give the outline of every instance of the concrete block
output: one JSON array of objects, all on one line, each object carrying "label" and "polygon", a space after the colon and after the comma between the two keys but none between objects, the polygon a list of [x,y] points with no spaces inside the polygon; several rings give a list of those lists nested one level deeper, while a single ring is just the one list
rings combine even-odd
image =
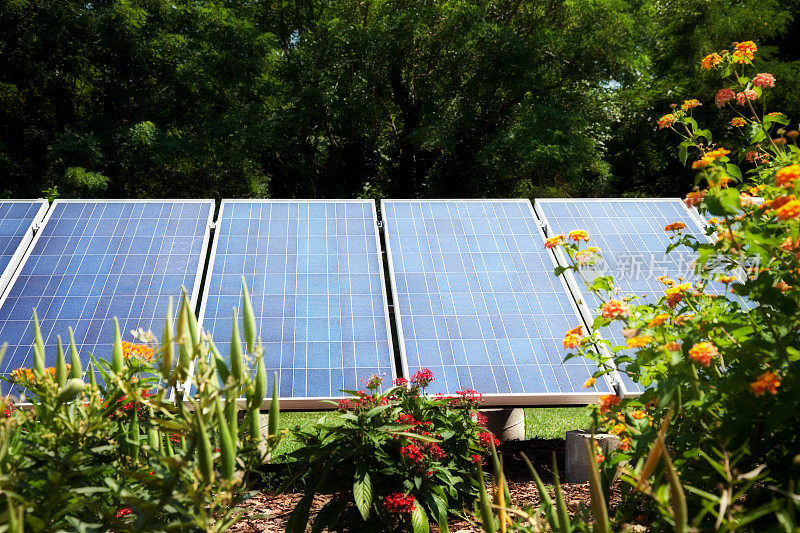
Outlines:
[{"label": "concrete block", "polygon": [[[584,483],[589,481],[591,465],[590,463],[594,458],[588,456],[585,443],[591,436],[591,431],[575,430],[566,432],[566,438],[565,481],[569,483]],[[617,436],[606,434],[595,434],[594,438],[598,445],[601,452],[605,455],[614,450],[619,446],[620,442]]]},{"label": "concrete block", "polygon": [[487,429],[493,433],[500,441],[514,440],[525,440],[525,427],[524,410],[519,408],[515,409],[497,408],[499,409],[482,409],[481,413],[487,417]]}]

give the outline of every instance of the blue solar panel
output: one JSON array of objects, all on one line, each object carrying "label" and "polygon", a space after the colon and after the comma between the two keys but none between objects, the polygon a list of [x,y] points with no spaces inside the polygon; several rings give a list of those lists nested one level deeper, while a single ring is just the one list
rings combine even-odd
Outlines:
[{"label": "blue solar panel", "polygon": [[4,290],[33,235],[32,226],[36,223],[40,222],[46,213],[48,204],[46,200],[2,200],[0,204],[0,294]]},{"label": "blue solar panel", "polygon": [[37,310],[46,347],[46,363],[51,366],[55,359],[56,334],[68,339],[68,327],[72,326],[84,365],[88,360],[87,353],[108,358],[113,341],[113,317],[117,317],[126,340],[133,340],[128,331],[140,328],[160,333],[167,308],[169,295],[179,299],[182,285],[191,293],[196,290],[204,261],[210,223],[214,205],[212,201],[58,201],[54,203],[43,227],[37,235],[6,296],[0,303],[0,342],[7,342],[9,347],[0,367],[0,373],[7,375],[17,367],[31,367],[33,332],[31,324],[32,308]]},{"label": "blue solar panel", "polygon": [[[664,230],[665,225],[678,221],[687,225],[686,232],[705,242],[704,231],[682,201],[675,199],[650,199],[634,200],[592,199],[588,200],[536,199],[535,209],[546,226],[548,236],[567,233],[575,228],[589,231],[592,245],[600,247],[605,262],[595,271],[587,270],[583,272],[589,281],[598,275],[613,274],[617,287],[623,295],[632,294],[645,297],[647,301],[654,302],[664,294],[665,287],[657,278],[663,275],[676,279],[682,277],[688,280],[693,279],[695,253],[685,248],[678,248],[666,254],[672,233]],[[578,289],[588,307],[583,310],[589,315],[601,302],[579,282]],[[617,344],[626,343],[619,325],[603,329],[602,334]],[[622,383],[627,393],[634,394],[643,390],[625,374],[620,372]],[[588,322],[594,319],[587,316]]]},{"label": "blue solar panel", "polygon": [[280,398],[289,399],[341,397],[341,389],[354,390],[359,388],[359,381],[375,374],[386,375],[387,381],[395,376],[374,202],[365,200],[349,201],[239,201],[223,200],[201,312],[201,326],[212,334],[219,349],[227,358],[234,308],[241,312],[241,280],[244,275],[250,292],[268,373],[278,372]]},{"label": "blue solar panel", "polygon": [[544,248],[544,239],[528,200],[468,201],[384,201],[382,208],[402,359],[408,375],[425,368],[432,370],[436,379],[431,388],[433,392],[452,393],[469,387],[486,395],[488,403],[585,403],[610,390],[606,380],[599,380],[593,392],[582,390],[582,386],[595,370],[593,363],[578,358],[562,363],[565,353],[562,343],[565,332],[583,323],[564,283],[553,275],[554,259]]}]

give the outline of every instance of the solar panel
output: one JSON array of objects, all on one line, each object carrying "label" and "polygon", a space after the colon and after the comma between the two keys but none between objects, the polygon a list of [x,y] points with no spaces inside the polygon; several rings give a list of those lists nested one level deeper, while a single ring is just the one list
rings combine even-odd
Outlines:
[{"label": "solar panel", "polygon": [[582,385],[596,370],[592,362],[577,358],[564,363],[563,337],[567,331],[583,322],[564,282],[553,275],[554,259],[544,247],[544,238],[528,200],[395,201],[383,200],[382,209],[402,361],[407,376],[425,368],[432,370],[436,379],[431,386],[431,391],[451,394],[469,387],[483,393],[488,404],[518,405],[587,403],[612,390],[604,378],[591,391],[583,390]]},{"label": "solar panel", "polygon": [[[605,262],[596,270],[584,270],[584,276],[590,281],[600,275],[613,274],[618,288],[622,294],[633,294],[646,297],[646,301],[653,302],[664,294],[665,287],[657,278],[664,275],[674,278],[694,279],[693,264],[696,254],[686,248],[678,248],[667,254],[671,232],[665,231],[664,226],[677,221],[687,224],[685,231],[705,242],[704,229],[680,199],[536,199],[535,210],[545,225],[548,236],[563,234],[575,229],[582,229],[589,232],[592,245],[600,247]],[[574,293],[580,296],[579,306],[589,324],[594,320],[594,311],[601,301],[580,282],[574,283]],[[643,391],[639,384],[633,382],[624,372],[619,372],[624,395],[634,395]],[[618,324],[603,329],[602,334],[617,345],[626,343]],[[567,259],[559,252],[561,262]]]},{"label": "solar panel", "polygon": [[38,200],[0,200],[0,295],[4,292],[14,272],[33,237],[33,226],[41,222],[47,212],[48,206],[47,200],[42,199]]},{"label": "solar panel", "polygon": [[282,405],[298,408],[318,406],[320,399],[342,397],[341,390],[357,390],[361,380],[375,374],[386,375],[387,380],[395,377],[378,229],[374,202],[366,200],[292,201],[274,200],[222,200],[200,317],[202,327],[212,334],[219,349],[227,358],[234,310],[241,312],[241,278],[245,278],[251,297],[268,373],[278,372]]},{"label": "solar panel", "polygon": [[182,285],[196,298],[214,209],[213,200],[158,200],[84,201],[56,200],[16,274],[6,295],[0,302],[0,341],[10,344],[0,367],[0,373],[7,375],[17,367],[31,367],[33,332],[31,323],[32,309],[36,307],[46,348],[46,363],[51,367],[55,359],[56,334],[66,339],[71,325],[84,364],[88,363],[87,352],[109,359],[113,340],[113,317],[117,317],[124,336],[130,341],[129,330],[141,328],[160,333],[166,314],[169,296],[180,297]]}]

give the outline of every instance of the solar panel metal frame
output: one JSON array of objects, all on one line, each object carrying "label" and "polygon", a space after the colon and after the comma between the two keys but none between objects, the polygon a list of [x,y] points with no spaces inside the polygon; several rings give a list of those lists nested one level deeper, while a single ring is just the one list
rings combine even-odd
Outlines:
[{"label": "solar panel metal frame", "polygon": [[[202,296],[198,320],[198,328],[202,329],[211,285],[209,280],[213,274],[214,263],[217,256],[217,250],[220,234],[218,229],[223,220],[224,209],[226,205],[238,203],[334,203],[369,203],[372,211],[379,266],[379,273],[384,315],[386,327],[392,381],[398,377],[397,373],[388,307],[388,302],[383,261],[381,254],[382,250],[375,201],[359,199],[320,199],[316,200],[294,199],[222,199],[215,224],[215,233],[209,256],[206,279]],[[339,396],[323,397],[279,397],[281,409],[298,410],[322,409],[327,410],[336,408],[325,401],[336,401],[347,397],[343,394]],[[272,399],[268,396],[262,400],[261,409],[269,409]],[[243,400],[239,399],[239,404],[244,405]],[[267,377],[271,384],[271,377]]]},{"label": "solar panel metal frame", "polygon": [[[39,226],[35,236],[30,243],[24,255],[0,300],[0,308],[4,305],[12,286],[16,281],[33,252],[38,241],[58,204],[75,203],[206,203],[210,205],[209,215],[201,247],[201,254],[198,259],[198,268],[195,275],[191,297],[191,304],[195,307],[208,251],[208,242],[213,221],[215,204],[213,199],[56,199],[51,205],[49,210]],[[173,315],[177,310],[180,302],[175,302],[173,308]],[[30,403],[18,403],[20,407],[30,406]]]},{"label": "solar panel metal frame", "polygon": [[[688,217],[698,224],[701,230],[705,230],[707,222],[703,220],[699,220],[700,216],[690,208],[679,198],[554,198],[552,199],[534,199],[534,209],[541,222],[546,235],[552,237],[554,233],[546,216],[539,206],[544,203],[567,202],[590,202],[595,203],[610,202],[635,203],[679,202],[683,207]],[[589,307],[584,293],[571,271],[566,271],[565,276],[581,314],[587,327],[591,327],[595,318],[594,313]],[[628,390],[620,376],[612,358],[608,363],[615,366],[614,379],[618,387],[620,395],[624,398],[634,398],[639,396],[641,392]],[[561,248],[555,248],[554,255],[561,266],[566,266],[570,264]],[[600,347],[608,357],[613,356],[607,346]],[[708,236],[703,235],[705,239],[711,242]]]},{"label": "solar panel metal frame", "polygon": [[21,265],[26,253],[34,238],[36,232],[41,226],[50,206],[46,199],[36,199],[32,200],[16,199],[8,199],[6,200],[0,200],[0,203],[40,203],[40,207],[9,261],[6,267],[0,275],[0,303],[4,300],[7,290],[10,289],[12,282],[15,278],[15,273]]},{"label": "solar panel metal frame", "polygon": [[[604,393],[588,391],[569,393],[490,393],[482,395],[485,401],[484,406],[521,407],[536,406],[586,405],[597,402]],[[433,203],[438,202],[521,203],[526,205],[535,221],[543,243],[545,238],[541,220],[533,208],[530,201],[526,199],[471,199],[432,199],[428,200],[410,199],[381,199],[381,209],[384,232],[389,221],[385,215],[385,205],[390,202]],[[403,374],[410,377],[408,368],[402,322],[399,313],[395,312],[395,322],[397,333],[397,338]],[[390,240],[387,235],[384,240],[393,300],[396,309],[399,302]],[[576,319],[580,324],[585,325],[585,319],[576,304],[576,300],[570,288],[561,276],[559,276],[567,298],[572,304]],[[605,381],[609,388],[614,391],[614,378],[606,375],[601,378]],[[559,266],[552,254],[548,254],[554,268]]]}]

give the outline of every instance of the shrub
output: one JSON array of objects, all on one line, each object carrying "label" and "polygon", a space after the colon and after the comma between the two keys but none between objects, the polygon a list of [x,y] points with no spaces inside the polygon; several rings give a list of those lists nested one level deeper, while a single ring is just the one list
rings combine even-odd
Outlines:
[{"label": "shrub", "polygon": [[[690,280],[661,278],[665,294],[656,301],[644,301],[632,295],[619,294],[611,277],[597,277],[588,287],[604,301],[588,336],[574,330],[564,343],[576,349],[575,354],[593,358],[610,370],[609,358],[646,389],[640,397],[632,399],[605,397],[596,410],[597,425],[622,437],[621,451],[603,461],[607,478],[614,474],[620,464],[627,464],[628,477],[639,477],[644,457],[656,446],[658,430],[665,431],[666,440],[687,487],[688,503],[697,527],[705,528],[738,521],[770,506],[776,494],[800,477],[800,439],[795,428],[800,427],[800,264],[800,201],[796,198],[800,166],[797,131],[788,129],[788,116],[756,110],[776,80],[754,68],[756,45],[748,41],[705,57],[702,67],[722,73],[727,81],[714,98],[716,105],[732,112],[731,128],[746,141],[740,150],[730,150],[713,142],[711,131],[702,128],[692,114],[701,103],[691,98],[657,121],[660,128],[672,130],[682,137],[678,152],[684,163],[696,152],[697,187],[685,201],[711,216],[708,232],[712,242],[686,234],[680,221],[665,228],[674,238],[669,250],[685,246],[696,252],[696,276]],[[564,247],[576,272],[585,263],[586,245],[561,241],[553,245]],[[597,335],[600,327],[621,327],[627,338],[626,346],[611,347]],[[721,483],[729,489],[710,506],[707,495]],[[762,522],[771,522],[775,516],[764,510]]]},{"label": "shrub", "polygon": [[[8,399],[3,402],[6,416],[0,419],[0,485],[0,518],[12,532],[69,530],[100,531],[186,530],[225,531],[241,514],[235,507],[243,498],[248,470],[263,461],[258,413],[266,388],[266,374],[258,349],[249,358],[233,349],[230,365],[225,363],[209,338],[198,329],[185,293],[173,333],[171,302],[160,345],[151,334],[141,334],[142,345],[123,342],[117,325],[111,361],[92,358],[86,373],[91,382],[83,383],[80,358],[70,331],[69,366],[59,338],[55,368],[44,369],[44,348],[35,314],[34,368],[14,371],[15,384],[26,392],[20,401],[30,404],[31,409],[15,409]],[[277,397],[272,399],[267,451],[278,443],[277,421],[278,411]],[[238,428],[236,398],[247,398],[244,413],[248,425]],[[192,366],[193,395],[185,395],[181,386],[187,379]],[[245,327],[248,347],[253,348],[255,327]],[[241,346],[238,330],[234,327],[232,345]],[[252,316],[245,293],[245,322]]]},{"label": "shrub", "polygon": [[401,378],[385,391],[379,392],[383,379],[376,375],[365,381],[366,391],[350,392],[351,397],[337,403],[338,410],[309,430],[298,430],[296,435],[302,446],[292,454],[299,472],[289,483],[303,483],[308,489],[292,515],[286,531],[305,532],[312,499],[317,492],[334,493],[333,499],[319,512],[314,523],[314,531],[327,527],[333,531],[395,531],[399,530],[428,531],[429,516],[445,532],[449,511],[461,509],[478,495],[478,486],[474,480],[478,467],[497,440],[485,427],[483,415],[477,411],[483,399],[475,391],[465,390],[452,397],[430,396],[424,390],[434,377],[428,369],[414,375],[409,383]]}]

